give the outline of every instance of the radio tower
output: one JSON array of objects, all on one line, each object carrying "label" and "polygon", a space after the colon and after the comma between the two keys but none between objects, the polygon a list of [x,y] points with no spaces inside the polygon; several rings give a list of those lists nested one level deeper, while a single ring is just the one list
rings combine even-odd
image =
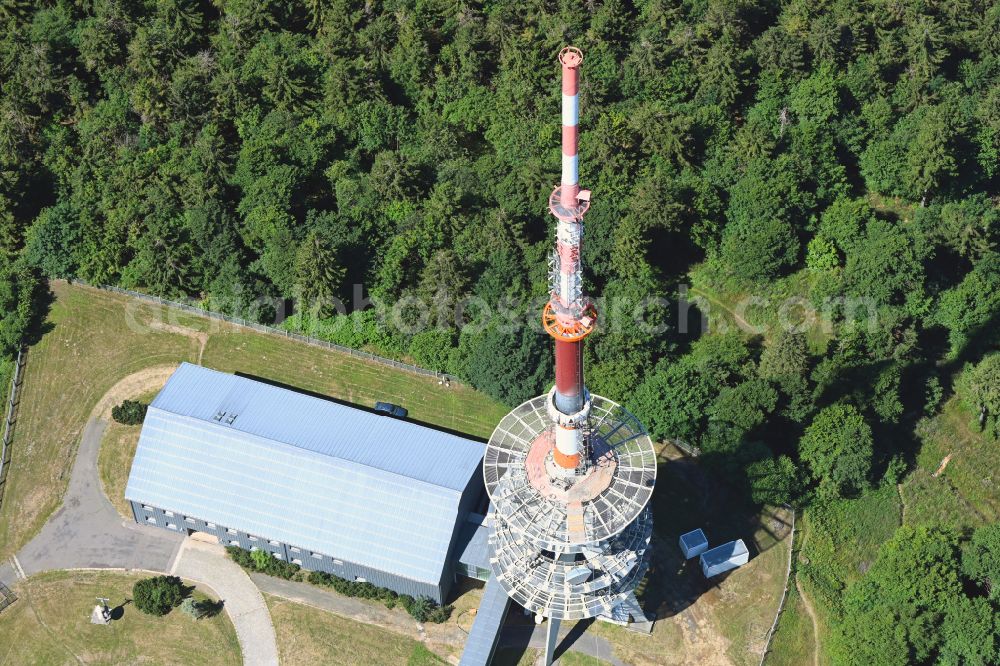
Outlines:
[{"label": "radio tower", "polygon": [[615,402],[587,392],[583,369],[583,340],[594,330],[598,314],[582,289],[581,253],[584,216],[589,208],[590,192],[578,186],[578,80],[583,56],[579,49],[567,46],[558,54],[562,69],[562,181],[549,198],[549,209],[557,220],[556,247],[551,263],[551,297],[543,312],[543,325],[555,342],[556,383],[552,390],[517,407],[500,422],[488,443],[484,460],[484,480],[493,505],[493,529],[490,535],[492,573],[513,600],[536,614],[536,619],[549,618],[545,663],[552,664],[560,621],[598,617],[625,624],[631,618],[644,620],[633,591],[646,572],[652,520],[648,504],[655,483],[656,455],[642,423]]}]

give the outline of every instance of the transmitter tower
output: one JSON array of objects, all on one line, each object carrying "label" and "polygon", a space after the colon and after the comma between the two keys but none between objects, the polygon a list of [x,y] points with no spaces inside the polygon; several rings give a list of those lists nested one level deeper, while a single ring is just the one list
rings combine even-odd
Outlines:
[{"label": "transmitter tower", "polygon": [[562,179],[549,198],[549,210],[556,219],[556,246],[551,261],[551,296],[542,314],[544,328],[554,340],[556,381],[549,393],[527,401],[503,418],[488,442],[483,465],[485,484],[492,503],[493,519],[489,540],[491,572],[511,599],[548,622],[546,664],[552,664],[560,621],[600,617],[620,623],[643,618],[633,592],[647,570],[652,518],[648,505],[656,479],[656,456],[649,437],[639,420],[612,400],[588,393],[584,379],[583,342],[596,326],[599,313],[583,291],[581,257],[584,230],[583,219],[590,206],[590,192],[578,186],[579,69],[584,57],[579,49],[567,46],[558,55],[562,70]]}]

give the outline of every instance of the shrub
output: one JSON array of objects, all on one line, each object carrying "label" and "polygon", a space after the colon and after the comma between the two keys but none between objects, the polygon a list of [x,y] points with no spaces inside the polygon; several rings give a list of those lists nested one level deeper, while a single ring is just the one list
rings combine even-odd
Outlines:
[{"label": "shrub", "polygon": [[124,425],[140,425],[144,420],[149,405],[137,401],[129,400],[125,400],[122,404],[117,406],[112,409],[112,418],[117,422]]},{"label": "shrub", "polygon": [[183,601],[180,607],[181,611],[195,620],[205,617],[209,614],[210,610],[207,604],[190,597]]},{"label": "shrub", "polygon": [[236,546],[226,546],[226,552],[235,563],[245,569],[256,570],[256,567],[249,551]]},{"label": "shrub", "polygon": [[433,599],[426,597],[415,598],[409,595],[400,595],[393,591],[367,582],[350,581],[328,573],[317,571],[313,571],[308,574],[307,581],[315,585],[330,587],[340,594],[346,596],[379,600],[389,609],[400,605],[415,619],[421,622],[441,623],[447,621],[453,609],[451,606],[440,606]]},{"label": "shrub", "polygon": [[450,605],[440,605],[434,604],[433,609],[427,614],[427,621],[433,623],[445,623],[450,617],[454,607]]},{"label": "shrub", "polygon": [[253,572],[258,572],[288,580],[294,577],[302,569],[299,565],[275,558],[270,552],[263,550],[249,551],[236,546],[227,546],[226,551],[232,560],[244,569]]},{"label": "shrub", "polygon": [[175,576],[158,576],[137,581],[133,588],[133,601],[139,610],[150,615],[161,616],[166,615],[173,608],[179,605],[185,597],[184,587],[180,579]]},{"label": "shrub", "polygon": [[249,552],[255,568],[259,571],[263,571],[266,570],[270,560],[274,559],[272,555],[268,552],[263,550],[257,550]]},{"label": "shrub", "polygon": [[411,605],[407,608],[408,613],[419,622],[426,622],[435,605],[434,601],[424,596],[422,596],[415,599]]},{"label": "shrub", "polygon": [[299,565],[281,560],[271,557],[266,565],[263,569],[259,569],[262,573],[288,580],[294,577],[302,569]]}]

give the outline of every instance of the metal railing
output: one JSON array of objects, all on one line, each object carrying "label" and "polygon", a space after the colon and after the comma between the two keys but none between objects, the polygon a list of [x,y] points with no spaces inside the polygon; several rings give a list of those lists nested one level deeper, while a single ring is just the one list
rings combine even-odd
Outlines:
[{"label": "metal railing", "polygon": [[0,448],[0,504],[2,504],[10,454],[10,443],[12,438],[19,390],[22,382],[22,375],[26,354],[25,348],[21,348],[18,352],[15,362],[14,372],[8,397],[2,444]]},{"label": "metal railing", "polygon": [[1,612],[17,600],[17,596],[0,580],[0,612]]},{"label": "metal railing", "polygon": [[121,294],[150,303],[181,310],[193,314],[225,322],[266,334],[279,336],[384,365],[415,374],[440,379],[447,378],[452,382],[456,381],[451,375],[424,368],[367,352],[344,346],[314,337],[302,335],[278,328],[159,297],[110,285],[92,285],[82,280],[74,278],[71,282],[81,284],[102,290]]}]

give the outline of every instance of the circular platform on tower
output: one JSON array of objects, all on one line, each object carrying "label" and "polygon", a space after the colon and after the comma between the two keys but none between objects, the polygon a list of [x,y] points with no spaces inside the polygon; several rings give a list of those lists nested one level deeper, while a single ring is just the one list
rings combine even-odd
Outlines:
[{"label": "circular platform on tower", "polygon": [[491,569],[510,597],[525,608],[550,618],[576,620],[602,615],[611,615],[645,576],[649,562],[646,556],[652,533],[652,516],[647,507],[626,529],[599,547],[588,548],[572,557],[538,550],[510,529],[508,524],[498,520],[490,539],[492,553]]},{"label": "circular platform on tower", "polygon": [[570,480],[552,473],[551,452],[554,444],[553,429],[555,425],[548,411],[549,396],[543,395],[527,401],[508,414],[496,428],[487,445],[483,466],[486,488],[496,509],[513,531],[542,546],[557,552],[579,551],[579,547],[604,541],[620,533],[632,524],[648,504],[655,484],[657,461],[651,440],[637,418],[615,402],[600,396],[593,395],[589,419],[584,425],[585,439],[588,443],[587,460]]}]

